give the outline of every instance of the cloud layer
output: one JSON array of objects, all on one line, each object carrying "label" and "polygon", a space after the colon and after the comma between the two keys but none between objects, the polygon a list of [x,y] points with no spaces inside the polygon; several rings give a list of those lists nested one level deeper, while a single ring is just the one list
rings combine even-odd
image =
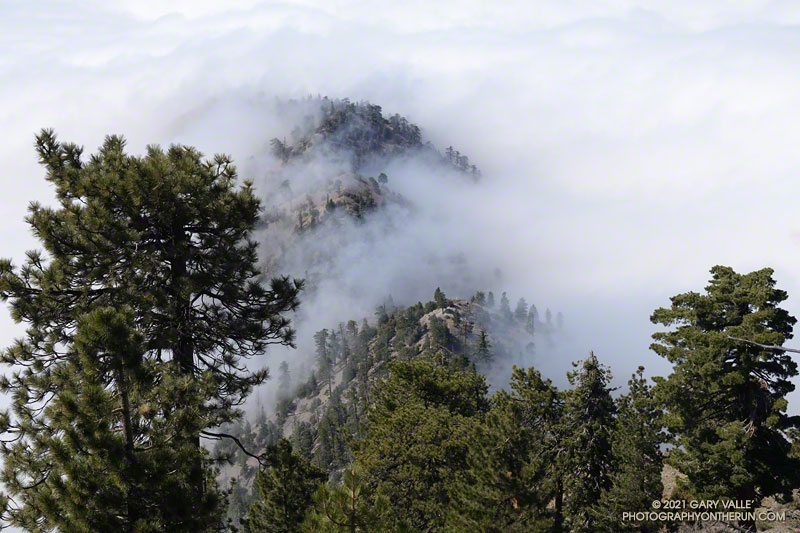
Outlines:
[{"label": "cloud layer", "polygon": [[[447,203],[444,216],[464,216],[451,226],[464,229],[446,237],[472,250],[475,260],[500,266],[511,293],[563,311],[572,335],[573,360],[592,347],[613,365],[621,381],[642,361],[656,373],[668,368],[646,349],[651,331],[648,314],[673,294],[703,287],[711,265],[722,263],[743,271],[773,265],[780,286],[791,294],[790,309],[800,316],[800,230],[795,205],[800,192],[800,129],[794,124],[800,111],[799,8],[791,2],[494,2],[225,2],[173,2],[168,9],[159,1],[115,3],[46,1],[6,3],[0,26],[0,125],[4,194],[0,197],[2,253],[18,259],[34,244],[22,220],[28,200],[53,198],[34,159],[32,134],[45,125],[92,150],[107,133],[125,133],[132,151],[141,152],[147,143],[191,142],[207,153],[225,151],[237,158],[244,175],[264,170],[250,156],[263,149],[265,141],[282,130],[264,106],[271,98],[315,94],[370,100],[419,124],[434,144],[456,146],[483,168],[486,183],[450,199],[419,187],[411,191],[420,203]],[[0,317],[0,331],[6,340],[16,331],[4,312]]]}]

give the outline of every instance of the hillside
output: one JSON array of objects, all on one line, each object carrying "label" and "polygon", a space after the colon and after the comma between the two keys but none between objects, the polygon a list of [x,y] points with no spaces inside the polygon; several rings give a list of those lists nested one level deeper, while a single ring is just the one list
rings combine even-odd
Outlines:
[{"label": "hillside", "polygon": [[[293,383],[285,368],[276,376],[279,386],[274,412],[269,413],[263,408],[241,426],[224,428],[238,437],[249,451],[259,453],[282,437],[290,439],[298,453],[327,471],[335,480],[352,458],[350,443],[362,435],[365,410],[369,408],[372,390],[377,380],[385,376],[387,362],[394,360],[409,360],[423,355],[450,369],[471,369],[484,373],[506,373],[512,365],[529,366],[535,360],[536,343],[551,343],[561,327],[550,319],[540,320],[536,307],[523,304],[512,312],[504,296],[499,303],[493,304],[494,296],[478,293],[469,300],[447,298],[438,290],[435,300],[404,308],[387,301],[376,309],[375,317],[333,324],[315,335],[316,351],[312,354],[300,354],[301,358],[313,358],[315,364],[311,374]],[[224,472],[223,479],[237,478],[232,505],[232,515],[242,517],[254,495],[250,491],[258,464],[229,442],[217,447],[217,452],[234,454],[236,466]]]}]

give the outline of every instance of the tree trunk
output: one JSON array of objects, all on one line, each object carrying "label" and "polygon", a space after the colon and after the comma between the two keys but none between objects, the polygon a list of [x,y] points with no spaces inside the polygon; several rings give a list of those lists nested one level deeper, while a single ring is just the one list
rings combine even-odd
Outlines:
[{"label": "tree trunk", "polygon": [[[172,295],[175,300],[175,314],[173,318],[177,332],[176,344],[173,349],[173,354],[178,366],[178,372],[184,376],[194,377],[195,373],[194,358],[194,342],[191,332],[191,303],[181,286],[187,276],[188,251],[186,238],[182,227],[178,227],[173,235],[173,251],[171,265],[171,271]],[[189,482],[193,491],[192,500],[198,504],[202,502],[205,486],[200,450],[201,446],[200,429],[198,428],[197,433],[187,438],[186,442],[197,449],[197,455],[190,469]],[[185,401],[181,407],[187,407]]]},{"label": "tree trunk", "polygon": [[561,476],[559,475],[556,480],[555,508],[554,527],[554,533],[562,533],[563,529],[563,489]]},{"label": "tree trunk", "polygon": [[125,440],[125,451],[128,464],[128,483],[126,507],[127,507],[127,516],[126,533],[133,533],[137,521],[141,502],[136,488],[138,481],[138,465],[134,450],[134,439],[131,420],[131,413],[127,388],[124,372],[121,361],[120,365],[117,369],[117,386],[120,397],[122,413],[122,421]]}]

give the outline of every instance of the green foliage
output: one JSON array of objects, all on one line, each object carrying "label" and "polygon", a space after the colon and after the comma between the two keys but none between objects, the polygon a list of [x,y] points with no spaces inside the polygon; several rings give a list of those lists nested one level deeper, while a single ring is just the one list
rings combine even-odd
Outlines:
[{"label": "green foliage", "polygon": [[438,529],[443,526],[443,519],[450,502],[450,486],[464,478],[472,425],[487,409],[485,379],[478,374],[467,372],[452,372],[425,359],[419,358],[409,362],[392,362],[388,379],[379,384],[373,410],[369,411],[365,438],[358,443],[355,453],[357,463],[363,470],[368,484],[389,499],[393,505],[386,516],[391,528]]},{"label": "green foliage", "polygon": [[661,449],[665,436],[658,422],[663,414],[643,376],[644,367],[640,367],[628,382],[629,392],[616,400],[618,413],[612,436],[612,454],[615,467],[611,475],[611,486],[602,496],[597,512],[601,525],[598,530],[613,533],[624,531],[657,532],[663,524],[650,522],[621,521],[623,513],[651,510],[651,501],[662,499],[663,487],[661,478],[663,465]]},{"label": "green foliage", "polygon": [[322,485],[314,496],[314,504],[302,525],[302,531],[310,533],[368,533],[388,530],[385,519],[389,509],[389,501],[385,496],[372,494],[369,486],[364,481],[363,475],[356,469],[348,468],[344,472],[342,485]]},{"label": "green foliage", "polygon": [[711,269],[712,278],[704,294],[690,292],[671,297],[672,307],[656,309],[651,318],[654,323],[674,328],[653,335],[655,342],[651,348],[674,365],[673,372],[666,378],[658,378],[654,392],[666,407],[665,424],[678,446],[670,453],[669,462],[687,477],[680,488],[700,499],[756,499],[775,494],[789,499],[792,489],[800,486],[800,463],[790,455],[791,444],[784,435],[800,423],[800,417],[787,415],[786,395],[795,389],[790,379],[798,375],[796,364],[787,353],[736,340],[732,337],[778,346],[791,337],[795,318],[778,305],[788,297],[785,292],[775,288],[771,268],[740,275],[728,267],[717,266]]},{"label": "green foliage", "polygon": [[598,505],[604,492],[611,488],[611,473],[615,468],[612,450],[612,434],[616,409],[608,384],[611,378],[610,372],[599,363],[592,352],[582,363],[573,363],[577,370],[567,374],[573,388],[566,392],[564,430],[564,444],[568,452],[566,475],[564,480],[565,516],[569,531],[591,533],[598,530],[600,521],[597,516]]},{"label": "green foliage", "polygon": [[534,369],[523,370],[515,368],[510,382],[511,392],[499,391],[493,399],[494,406],[483,423],[476,425],[467,457],[469,468],[468,475],[451,487],[452,503],[447,522],[447,531],[520,532],[550,531],[553,525],[552,512],[546,508],[555,497],[555,478],[558,449],[556,430],[563,408],[559,392]]},{"label": "green foliage", "polygon": [[[131,480],[117,482],[96,472],[127,468],[111,451],[90,453],[90,447],[115,447],[130,417],[134,451],[157,451],[165,440],[175,449],[160,462],[141,459],[139,472],[164,502],[173,502],[180,519],[167,529],[174,531],[202,531],[214,526],[223,495],[214,489],[214,458],[206,455],[199,444],[202,432],[237,418],[237,407],[267,375],[267,371],[246,371],[245,360],[262,353],[269,343],[292,343],[293,333],[283,313],[295,309],[300,284],[281,277],[265,287],[257,267],[256,243],[250,238],[261,208],[249,182],[239,186],[234,165],[223,155],[206,162],[195,149],[176,145],[165,151],[153,146],[143,158],[126,155],[121,137],[108,137],[96,155],[83,162],[81,147],[58,142],[50,130],[37,136],[37,149],[48,179],[55,187],[58,207],[45,207],[33,202],[27,220],[45,250],[29,252],[27,262],[16,270],[8,260],[0,261],[0,298],[10,301],[12,318],[29,326],[24,336],[4,352],[2,360],[14,370],[0,381],[0,389],[14,398],[10,413],[0,415],[0,432],[6,435],[0,454],[4,463],[2,481],[14,500],[6,518],[9,523],[42,531],[70,529],[67,520],[84,521],[80,510],[54,507],[79,496],[95,484],[108,484],[108,490],[126,490]],[[94,313],[123,308],[131,317],[131,336],[140,338],[127,349],[100,342],[79,344],[80,335],[94,330]],[[141,521],[161,525],[161,508],[142,506],[133,526],[128,516],[128,531]],[[107,361],[130,360],[126,354],[138,351],[136,368],[103,363],[91,366],[88,360],[108,351]],[[122,416],[124,390],[141,403],[131,404],[131,417]],[[95,432],[107,431],[108,444],[98,442]],[[101,411],[95,414],[81,406],[84,399]],[[192,464],[171,475],[165,467]],[[137,421],[133,410],[140,410],[143,419]]]},{"label": "green foliage", "polygon": [[448,306],[448,301],[445,295],[441,289],[437,287],[434,294],[434,300],[436,304],[440,308],[444,308]]},{"label": "green foliage", "polygon": [[281,439],[276,446],[269,447],[265,452],[266,468],[260,471],[256,479],[256,484],[259,496],[250,508],[247,519],[242,521],[247,533],[294,533],[298,530],[306,515],[314,494],[327,477],[326,473],[301,457],[293,453],[291,445],[287,440]]}]

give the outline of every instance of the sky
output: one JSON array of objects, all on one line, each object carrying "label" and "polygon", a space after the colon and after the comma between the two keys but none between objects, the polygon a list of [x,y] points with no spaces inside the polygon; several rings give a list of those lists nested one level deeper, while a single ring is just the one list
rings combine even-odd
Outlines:
[{"label": "sky", "polygon": [[[36,162],[32,137],[42,127],[54,127],[61,138],[95,149],[107,133],[125,134],[132,152],[141,153],[147,144],[190,143],[206,153],[232,153],[244,173],[260,171],[251,160],[282,127],[266,110],[271,99],[317,94],[371,101],[418,124],[435,146],[456,146],[483,170],[484,181],[471,191],[427,190],[424,182],[407,193],[433,210],[444,204],[436,237],[463,247],[477,264],[500,265],[510,294],[565,313],[569,340],[555,370],[593,350],[611,366],[619,385],[642,363],[651,375],[667,373],[669,365],[650,352],[650,313],[677,293],[704,288],[711,266],[722,263],[744,272],[770,265],[790,298],[785,306],[800,317],[800,224],[795,206],[800,194],[800,130],[795,123],[800,113],[800,7],[794,2],[696,1],[421,2],[309,1],[297,2],[27,1],[4,0],[0,22],[0,164],[2,168],[0,254],[18,261],[36,244],[23,220],[29,201],[53,202],[53,194]],[[21,330],[0,310],[0,335],[6,345]],[[800,395],[793,394],[791,411],[800,411]]]}]

